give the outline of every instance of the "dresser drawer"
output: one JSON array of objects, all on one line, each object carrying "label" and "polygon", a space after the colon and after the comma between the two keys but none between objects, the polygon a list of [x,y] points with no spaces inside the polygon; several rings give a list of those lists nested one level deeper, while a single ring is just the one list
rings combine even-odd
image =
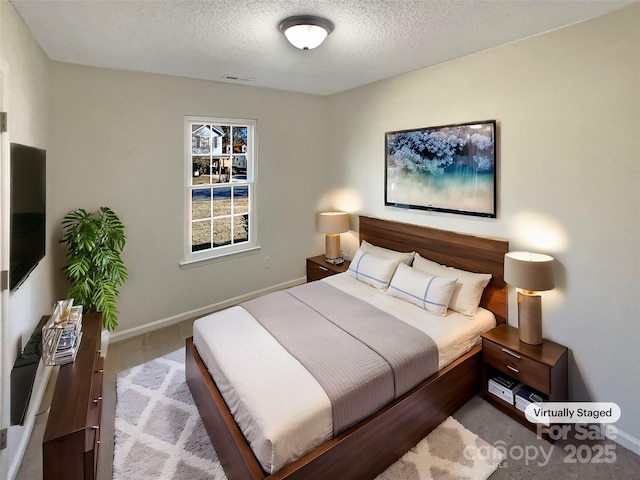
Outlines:
[{"label": "dresser drawer", "polygon": [[332,271],[327,267],[323,266],[307,260],[307,281],[313,281],[321,279],[336,274]]},{"label": "dresser drawer", "polygon": [[550,392],[550,371],[548,366],[526,357],[519,353],[494,343],[486,339],[483,339],[483,360],[485,364],[494,368],[523,383],[538,390],[543,393],[548,395]]}]

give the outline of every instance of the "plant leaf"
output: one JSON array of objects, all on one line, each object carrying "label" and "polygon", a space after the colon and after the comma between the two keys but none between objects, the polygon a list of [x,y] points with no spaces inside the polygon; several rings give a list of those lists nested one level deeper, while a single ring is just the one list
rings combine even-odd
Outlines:
[{"label": "plant leaf", "polygon": [[109,207],[101,207],[97,213],[89,213],[83,209],[78,209],[68,213],[62,221],[63,234],[61,242],[67,245],[67,263],[63,268],[63,272],[71,284],[67,298],[74,298],[74,303],[83,305],[86,312],[103,311],[103,326],[111,331],[117,327],[118,322],[116,305],[119,294],[118,288],[128,279],[127,269],[120,255],[126,243],[123,225],[117,215]]}]

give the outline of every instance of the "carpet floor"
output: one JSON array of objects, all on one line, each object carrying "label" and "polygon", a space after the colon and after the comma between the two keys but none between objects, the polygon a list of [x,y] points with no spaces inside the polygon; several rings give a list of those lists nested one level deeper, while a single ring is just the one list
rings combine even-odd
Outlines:
[{"label": "carpet floor", "polygon": [[[186,480],[227,479],[212,447],[185,381],[184,368],[184,348],[172,353],[137,366],[118,374],[116,388],[115,437],[113,468],[113,480],[137,480],[144,478]],[[498,467],[505,455],[464,427],[450,416],[446,421],[381,474],[375,480],[437,480],[457,479],[480,480],[488,478]]]}]

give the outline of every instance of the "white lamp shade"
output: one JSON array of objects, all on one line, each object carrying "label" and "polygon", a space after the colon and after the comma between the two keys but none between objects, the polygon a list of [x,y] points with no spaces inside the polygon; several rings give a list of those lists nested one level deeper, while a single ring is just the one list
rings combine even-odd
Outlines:
[{"label": "white lamp shade", "polygon": [[280,23],[279,30],[284,33],[289,42],[297,48],[305,50],[313,49],[319,46],[333,29],[333,24],[328,20],[321,17],[310,15],[300,15],[287,18]]},{"label": "white lamp shade", "polygon": [[296,25],[288,28],[284,33],[289,42],[297,48],[306,50],[309,49],[313,49],[319,46],[324,40],[328,36],[328,32],[324,28],[313,25]]},{"label": "white lamp shade", "polygon": [[532,291],[544,291],[554,289],[554,281],[553,268],[554,258],[548,255],[526,252],[510,252],[505,254],[504,263],[504,279],[506,283],[525,290]]},{"label": "white lamp shade", "polygon": [[328,234],[337,234],[347,232],[349,229],[349,214],[342,212],[324,212],[318,214],[316,220],[316,227],[318,232]]}]

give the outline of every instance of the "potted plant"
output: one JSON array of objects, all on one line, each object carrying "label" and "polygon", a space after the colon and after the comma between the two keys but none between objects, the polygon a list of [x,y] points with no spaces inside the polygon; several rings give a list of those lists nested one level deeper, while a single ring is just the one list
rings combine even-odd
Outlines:
[{"label": "potted plant", "polygon": [[73,298],[75,304],[82,304],[84,312],[102,311],[104,329],[111,332],[118,326],[118,320],[116,304],[119,294],[119,288],[127,278],[127,269],[120,256],[125,244],[124,227],[118,217],[110,208],[102,207],[95,213],[89,213],[84,209],[78,209],[67,214],[62,221],[63,233],[62,243],[67,243],[67,263],[63,269],[64,274],[71,284],[67,298]]}]

